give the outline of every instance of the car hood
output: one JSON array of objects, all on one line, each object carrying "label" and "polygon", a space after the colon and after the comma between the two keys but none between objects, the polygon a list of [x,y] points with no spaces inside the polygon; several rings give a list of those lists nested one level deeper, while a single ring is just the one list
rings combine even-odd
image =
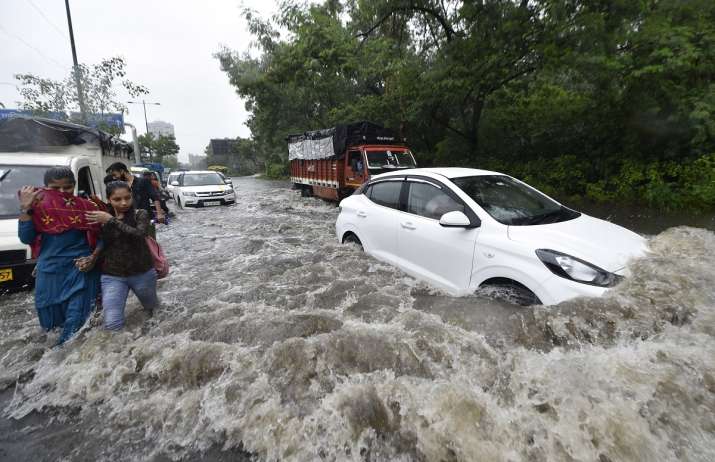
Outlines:
[{"label": "car hood", "polygon": [[610,272],[616,272],[622,270],[626,265],[629,259],[645,255],[648,249],[647,241],[641,236],[621,226],[583,214],[577,218],[559,223],[525,226],[508,226],[508,237],[514,241],[527,242],[533,245],[535,249],[549,249],[561,252],[582,259]]},{"label": "car hood", "polygon": [[181,191],[192,192],[204,192],[221,191],[225,191],[231,187],[228,185],[222,185],[218,184],[216,185],[194,186],[184,186],[180,187]]}]

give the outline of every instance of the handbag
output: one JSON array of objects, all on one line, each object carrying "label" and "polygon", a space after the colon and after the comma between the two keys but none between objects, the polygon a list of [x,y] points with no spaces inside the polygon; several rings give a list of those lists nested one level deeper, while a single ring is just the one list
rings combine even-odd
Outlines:
[{"label": "handbag", "polygon": [[147,245],[152,256],[154,263],[154,267],[156,271],[157,275],[157,279],[162,279],[166,277],[169,273],[169,265],[168,261],[165,256],[161,247],[155,239],[147,235],[146,239]]}]

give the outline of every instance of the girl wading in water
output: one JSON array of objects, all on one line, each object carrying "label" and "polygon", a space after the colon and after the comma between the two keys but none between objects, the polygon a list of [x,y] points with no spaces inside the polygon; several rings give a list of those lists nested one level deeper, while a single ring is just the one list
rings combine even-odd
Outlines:
[{"label": "girl wading in water", "polygon": [[158,305],[157,290],[157,276],[152,255],[146,241],[150,225],[150,218],[147,210],[134,208],[132,192],[128,184],[122,181],[115,181],[107,184],[107,195],[112,213],[98,211],[86,212],[87,222],[101,224],[102,248],[93,255],[94,260],[101,257],[102,265],[101,285],[104,314],[104,328],[111,330],[120,330],[124,325],[124,312],[129,290],[133,291],[150,316]]},{"label": "girl wading in water", "polygon": [[91,270],[90,255],[98,237],[99,226],[88,222],[83,216],[89,211],[97,210],[97,205],[74,195],[75,176],[69,167],[55,167],[47,170],[44,176],[45,189],[25,185],[19,192],[20,212],[18,231],[19,240],[32,247],[33,257],[37,258],[35,293],[35,304],[41,327],[48,331],[61,326],[62,332],[57,344],[65,342],[84,324],[95,304],[99,286],[99,273]]}]

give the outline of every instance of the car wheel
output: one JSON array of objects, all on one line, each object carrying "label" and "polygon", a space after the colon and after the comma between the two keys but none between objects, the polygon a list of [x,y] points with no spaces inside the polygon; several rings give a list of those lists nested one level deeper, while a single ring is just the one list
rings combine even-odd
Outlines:
[{"label": "car wheel", "polygon": [[481,285],[477,293],[499,300],[521,306],[541,305],[542,303],[536,294],[524,285],[512,280],[504,278],[496,278],[486,281]]},{"label": "car wheel", "polygon": [[358,246],[359,246],[360,250],[364,251],[363,245],[362,244],[358,237],[353,233],[348,233],[343,239],[343,243],[346,244],[354,244]]}]

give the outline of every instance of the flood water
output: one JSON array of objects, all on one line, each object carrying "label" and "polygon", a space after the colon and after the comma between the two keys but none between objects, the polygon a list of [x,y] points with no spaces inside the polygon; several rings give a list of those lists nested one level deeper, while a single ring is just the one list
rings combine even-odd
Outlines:
[{"label": "flood water", "polygon": [[520,308],[502,300],[501,294],[483,293],[464,298],[451,298],[360,252],[356,247],[339,245],[333,233],[338,208],[314,198],[302,198],[282,183],[249,179],[236,179],[239,198],[237,206],[184,212],[158,236],[172,264],[171,276],[159,284],[163,308],[147,320],[133,298],[129,304],[127,329],[120,333],[102,332],[96,316],[72,342],[59,349],[50,349],[57,335],[39,332],[31,293],[15,294],[0,300],[0,407],[0,460],[249,460],[266,460],[531,461],[715,460],[715,233],[695,227],[673,227],[650,236],[651,255],[630,265],[633,276],[603,298],[576,300],[552,307]]}]

